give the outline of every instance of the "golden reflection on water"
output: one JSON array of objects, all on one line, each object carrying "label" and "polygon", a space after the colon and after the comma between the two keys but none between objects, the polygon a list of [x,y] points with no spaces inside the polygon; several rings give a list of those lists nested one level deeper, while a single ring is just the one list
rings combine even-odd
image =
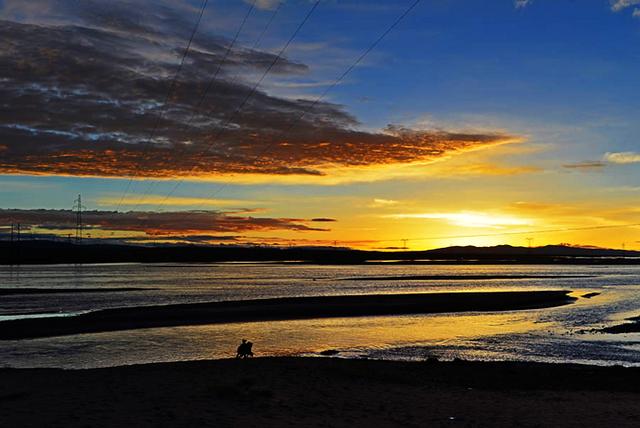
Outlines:
[{"label": "golden reflection on water", "polygon": [[254,342],[254,351],[259,355],[285,355],[320,352],[327,349],[350,350],[431,344],[443,344],[477,337],[511,333],[519,333],[553,328],[553,322],[534,322],[537,318],[530,313],[481,313],[457,315],[389,316],[354,318],[342,318],[264,322],[174,328],[175,332],[183,337],[190,336],[201,348],[202,356],[208,358],[222,358],[232,356],[241,338],[246,338]]},{"label": "golden reflection on water", "polygon": [[[260,322],[182,327],[173,328],[178,335],[192,343],[195,352],[203,358],[223,358],[233,356],[241,338],[246,338],[254,342],[254,351],[259,355],[285,355],[315,353],[329,349],[347,350],[374,349],[418,345],[434,345],[453,344],[478,337],[539,331],[558,331],[557,323],[540,321],[540,315],[546,311],[561,310],[567,306],[562,307],[509,312],[469,313],[337,318]],[[580,296],[594,290],[578,289],[569,294],[579,299],[573,305],[597,305],[609,300],[600,295],[591,299],[585,299]]]}]

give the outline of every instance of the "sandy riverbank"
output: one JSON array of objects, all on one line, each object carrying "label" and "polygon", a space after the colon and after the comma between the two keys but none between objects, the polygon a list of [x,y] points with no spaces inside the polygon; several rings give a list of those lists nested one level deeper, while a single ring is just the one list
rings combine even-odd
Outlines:
[{"label": "sandy riverbank", "polygon": [[473,292],[332,296],[283,298],[155,306],[109,309],[73,316],[15,320],[0,322],[0,339],[8,340],[144,328],[221,323],[339,317],[480,311],[503,311],[550,307],[568,304],[576,300],[568,291],[554,291]]},{"label": "sandy riverbank", "polygon": [[112,427],[135,426],[173,427],[199,426],[224,427],[339,426],[468,427],[575,427],[636,426],[640,416],[640,368],[602,367],[521,363],[456,362],[442,363],[417,363],[311,358],[256,358],[252,360],[226,360],[157,364],[86,370],[28,369],[0,369],[0,427]]}]

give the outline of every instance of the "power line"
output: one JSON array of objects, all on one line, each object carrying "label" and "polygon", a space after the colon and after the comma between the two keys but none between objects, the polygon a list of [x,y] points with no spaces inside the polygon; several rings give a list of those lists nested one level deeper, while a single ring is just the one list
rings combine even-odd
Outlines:
[{"label": "power line", "polygon": [[[169,86],[168,90],[161,105],[160,113],[156,118],[154,125],[150,134],[148,142],[143,148],[143,155],[148,149],[152,145],[152,141],[155,136],[161,121],[164,116],[166,106],[175,86],[178,77],[182,69],[192,43],[196,34],[209,0],[203,0],[199,13],[199,14],[189,39],[182,56],[178,67]],[[130,189],[135,174],[129,178],[129,179],[125,190],[121,197],[116,209],[118,211],[126,195]]]},{"label": "power line", "polygon": [[281,7],[282,3],[278,2],[277,6],[272,13],[267,23],[256,40],[253,46],[252,47],[253,50],[257,49],[262,39],[270,27],[279,11]]},{"label": "power line", "polygon": [[[450,239],[488,237],[515,235],[530,234],[552,233],[578,231],[608,229],[621,228],[636,227],[640,226],[640,223],[628,223],[630,224],[609,225],[568,228],[546,229],[487,234],[463,235],[441,236],[421,237],[417,238],[387,239],[382,240],[374,239],[347,240],[325,239],[317,239],[309,240],[318,243],[329,243],[335,246],[339,243],[346,244],[368,244],[390,242],[402,242],[402,248],[407,248],[407,243],[413,241],[439,240]],[[293,238],[289,241],[295,241]]]},{"label": "power line", "polygon": [[[204,155],[212,148],[214,143],[219,139],[226,130],[226,128],[254,94],[257,90],[257,89],[280,59],[284,53],[308,20],[319,4],[321,0],[316,0],[296,29],[276,56],[263,73],[259,80],[258,80],[247,94],[241,103],[221,126],[219,132],[211,139],[211,143],[207,146],[203,153]],[[156,207],[162,206],[175,192],[180,185],[184,182],[185,178],[180,178],[176,183],[172,189]],[[193,172],[198,166],[196,163],[189,171],[189,173]]]},{"label": "power line", "polygon": [[[280,1],[271,14],[266,24],[253,44],[251,49],[257,49],[276,17],[281,8],[282,4]],[[132,209],[134,212],[140,206],[145,204],[147,198],[151,193],[153,189],[158,183],[151,182],[142,194],[139,201]],[[240,33],[248,16],[251,9],[249,11],[245,17],[231,45],[232,47]],[[237,75],[230,81],[229,86],[234,86],[239,79]],[[192,115],[187,123],[188,124],[182,127],[185,128],[190,125],[195,115]],[[184,153],[186,149],[182,149],[180,153],[176,156],[179,157]],[[206,113],[211,114],[217,109],[212,109]],[[215,79],[215,75],[212,80]]]},{"label": "power line", "polygon": [[[197,115],[197,111],[206,99],[208,94],[217,78],[222,67],[226,62],[228,57],[236,43],[238,38],[242,31],[251,13],[255,7],[256,0],[254,0],[248,9],[241,22],[231,42],[228,46],[223,57],[218,63],[216,70],[208,82],[197,103],[193,106],[193,110],[187,121],[181,126],[181,130],[186,130],[190,127]],[[134,206],[133,210],[144,204],[144,200],[151,192],[155,185],[153,180],[142,193],[141,200]],[[280,3],[272,15],[268,24],[269,26],[271,22],[280,8]],[[256,45],[258,44],[262,36],[268,27],[268,25],[256,41]],[[186,149],[184,149],[176,156],[178,157],[182,155]],[[216,110],[212,109],[204,114],[210,114]]]},{"label": "power line", "polygon": [[[356,59],[343,73],[339,76],[305,109],[302,112],[282,134],[286,134],[292,130],[319,102],[345,78],[350,74],[353,69],[358,66],[361,62],[412,10],[419,4],[421,0],[415,0],[400,16],[396,18],[392,24],[359,56]],[[225,183],[204,199],[210,199],[214,198],[227,187],[229,186],[229,183]],[[263,150],[259,152],[255,159],[259,159],[275,145],[275,141],[266,146]]]},{"label": "power line", "polygon": [[[441,236],[402,239],[405,249],[407,241],[417,241],[447,239],[469,238],[531,234],[550,233],[632,227],[640,226],[640,222],[631,224],[598,226],[554,229],[486,234]],[[360,63],[418,4],[422,0],[415,0],[410,7],[387,28],[355,61],[306,109],[302,113],[297,120],[299,121],[312,109]],[[284,52],[320,2],[316,1],[294,33],[240,105],[232,114],[232,118],[239,112],[253,95],[266,76],[281,57]],[[197,27],[196,25],[179,67],[165,99],[165,104],[175,84],[175,80],[183,64]],[[255,43],[254,49],[258,43],[271,24],[278,10],[276,9]],[[204,152],[208,152],[217,138],[225,131],[225,127],[232,120],[228,119],[219,133]],[[222,63],[220,63],[213,78],[200,99],[204,100],[211,84],[218,74]],[[170,197],[184,180],[182,178],[160,204],[161,205]],[[256,157],[259,158],[275,144],[271,143]],[[225,61],[239,33],[238,32],[234,41],[228,48],[223,61]],[[397,241],[397,238],[387,240],[372,240],[367,242],[390,242]],[[229,184],[225,183],[215,194],[223,190]],[[297,123],[293,123],[285,132],[290,131]],[[198,20],[198,24],[204,10],[204,6]],[[248,12],[241,27],[241,29],[249,14]],[[119,207],[125,195],[120,200]],[[207,0],[203,3],[206,8]],[[194,166],[190,171],[198,167]]]}]

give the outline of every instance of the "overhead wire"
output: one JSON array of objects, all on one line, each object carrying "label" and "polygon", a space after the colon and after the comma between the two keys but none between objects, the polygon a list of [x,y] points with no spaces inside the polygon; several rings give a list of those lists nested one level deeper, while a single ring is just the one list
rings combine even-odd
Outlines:
[{"label": "overhead wire", "polygon": [[[250,15],[254,9],[257,0],[254,0],[246,12],[232,40],[228,45],[226,50],[222,58],[218,63],[216,70],[208,82],[197,103],[194,105],[192,113],[186,123],[182,125],[181,129],[186,129],[190,126],[197,115],[197,109],[203,104],[206,99],[208,94],[228,57],[236,43],[238,38],[242,31]],[[152,181],[144,191],[144,196],[133,209],[134,210],[143,205],[144,199],[150,192],[153,186]],[[122,198],[127,195],[128,190],[123,194]]]},{"label": "overhead wire", "polygon": [[[280,1],[271,14],[266,24],[259,35],[256,39],[252,47],[253,50],[257,49],[268,30],[271,26],[281,8],[282,3]],[[146,202],[154,187],[154,186],[150,184],[140,196],[140,200],[132,210],[135,210]],[[247,15],[243,21],[235,38],[231,46],[233,46],[238,35],[242,29],[246,20]],[[230,81],[229,86],[233,86],[237,82],[238,78],[237,76]],[[183,128],[190,126],[194,117],[193,113],[186,125]],[[217,109],[213,109],[205,114],[212,114]],[[184,149],[177,155],[179,156],[183,154],[186,149]],[[217,77],[217,73],[212,79],[211,82]]]},{"label": "overhead wire", "polygon": [[[367,240],[365,242],[415,242],[420,241],[504,236],[528,234],[538,234],[634,227],[639,227],[640,223],[631,223],[627,224],[578,227],[520,231],[483,234],[439,236],[399,239]],[[361,63],[364,59],[422,0],[415,0],[366,50],[312,102],[290,126],[285,133],[290,131],[332,90],[356,67]],[[219,133],[206,148],[205,153],[209,151],[214,143],[226,129],[226,127],[254,94],[261,83],[280,59],[286,50],[317,7],[321,0],[317,0],[312,6],[287,42],[267,68],[251,90],[232,114]],[[175,87],[178,77],[181,72],[208,3],[208,0],[203,0],[197,19],[168,90],[161,105],[161,112],[156,118],[147,146],[150,145],[166,112],[166,106]],[[201,105],[236,42],[239,35],[256,3],[255,0],[245,15],[241,24],[217,69],[199,100],[197,106]],[[261,40],[271,25],[280,7],[280,2],[254,44],[253,49],[257,48]],[[129,180],[116,209],[117,212],[130,188],[135,174]],[[173,195],[184,179],[178,181],[174,187],[164,198],[160,205]],[[259,158],[272,148],[275,143],[270,143],[255,158]],[[230,183],[225,183],[208,198],[214,197],[227,187]],[[344,243],[365,241],[334,240],[326,239],[327,242],[339,242]],[[195,114],[188,121],[189,126]],[[196,170],[197,165],[189,171]]]},{"label": "overhead wire", "polygon": [[265,26],[258,37],[254,43],[252,47],[253,50],[257,49],[261,41],[271,26],[273,22],[281,7],[282,3],[278,2],[277,6],[274,9],[270,17]]},{"label": "overhead wire", "polygon": [[[534,230],[507,232],[480,234],[458,235],[438,236],[396,239],[354,239],[350,240],[325,238],[321,239],[312,239],[306,240],[309,242],[331,244],[331,243],[350,244],[368,244],[392,242],[398,242],[402,243],[409,242],[416,242],[432,240],[462,239],[486,237],[492,237],[516,235],[524,235],[528,234],[532,235],[550,233],[556,233],[580,231],[593,230],[602,230],[620,228],[640,227],[640,223],[626,223],[628,224],[605,225],[595,226],[573,227],[549,229]],[[275,240],[288,241],[297,241],[293,239],[274,238]]]},{"label": "overhead wire", "polygon": [[[283,133],[286,134],[299,124],[306,115],[321,101],[326,97],[328,93],[332,90],[350,74],[377,46],[421,1],[422,0],[414,0],[412,4],[399,16],[392,22],[380,36],[371,43],[366,50],[362,52],[350,66],[329,85],[325,89],[309,106],[305,109],[301,113]],[[213,199],[229,186],[229,183],[225,183],[204,199]],[[270,150],[276,143],[272,142],[259,152],[255,159],[259,159]]]},{"label": "overhead wire", "polygon": [[[424,237],[400,239],[354,239],[350,240],[326,238],[322,239],[307,239],[306,242],[321,243],[332,244],[330,243],[351,244],[367,244],[391,242],[404,242],[437,240],[471,238],[505,236],[514,235],[556,233],[579,231],[592,230],[600,230],[620,228],[640,227],[640,223],[628,223],[625,224],[593,226],[575,227],[534,230],[507,232],[484,234],[457,235]],[[273,238],[272,240],[295,242],[295,239],[277,238]],[[214,240],[215,236],[211,238]]]},{"label": "overhead wire", "polygon": [[[181,59],[162,103],[160,113],[156,118],[154,125],[151,132],[147,143],[143,148],[143,155],[151,145],[158,129],[160,123],[164,116],[166,106],[173,91],[178,77],[181,72],[195,36],[197,32],[205,10],[208,4],[208,0],[203,0],[195,24],[183,53]],[[116,212],[119,210],[126,195],[129,191],[133,180],[135,176],[135,174],[129,178],[125,189],[116,208]]]},{"label": "overhead wire", "polygon": [[[258,88],[272,69],[282,57],[285,52],[316,9],[321,1],[317,0],[313,4],[302,20],[298,25],[293,33],[254,85],[237,108],[232,113],[227,120],[223,123],[218,132],[211,140],[211,141],[202,154],[206,154],[212,148],[214,143],[222,136],[227,129],[226,127],[244,107],[246,104],[256,92]],[[155,208],[156,209],[164,204],[175,192],[184,181],[185,177],[179,179],[170,191]],[[196,163],[187,173],[192,173],[198,166]]]},{"label": "overhead wire", "polygon": [[[495,233],[484,234],[462,235],[440,236],[424,237],[400,239],[371,240],[368,242],[387,242],[416,241],[439,240],[451,239],[470,238],[490,237],[516,235],[530,234],[532,235],[550,233],[555,233],[579,231],[623,228],[636,227],[640,226],[640,223],[627,223],[629,224],[606,225],[594,226],[574,227],[536,230],[519,231]],[[341,242],[350,242],[348,241],[338,241]]]}]

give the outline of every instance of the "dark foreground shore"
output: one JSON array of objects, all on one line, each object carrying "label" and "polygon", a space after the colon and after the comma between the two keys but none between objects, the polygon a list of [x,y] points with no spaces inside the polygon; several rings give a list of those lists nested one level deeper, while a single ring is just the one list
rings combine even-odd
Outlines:
[{"label": "dark foreground shore", "polygon": [[460,292],[409,294],[332,296],[265,299],[252,300],[107,309],[70,317],[53,317],[15,320],[0,322],[0,340],[8,340],[144,328],[220,323],[338,317],[479,311],[502,311],[550,307],[568,304],[577,300],[569,295],[570,291],[514,291],[510,292]]},{"label": "dark foreground shore", "polygon": [[636,427],[640,418],[640,368],[602,367],[498,362],[417,362],[413,363],[312,358],[257,358],[250,360],[227,360],[158,364],[86,370],[26,369],[0,369],[0,427],[114,427],[137,426],[172,427],[272,427],[293,426],[316,427],[376,427],[380,426],[431,427]]}]

